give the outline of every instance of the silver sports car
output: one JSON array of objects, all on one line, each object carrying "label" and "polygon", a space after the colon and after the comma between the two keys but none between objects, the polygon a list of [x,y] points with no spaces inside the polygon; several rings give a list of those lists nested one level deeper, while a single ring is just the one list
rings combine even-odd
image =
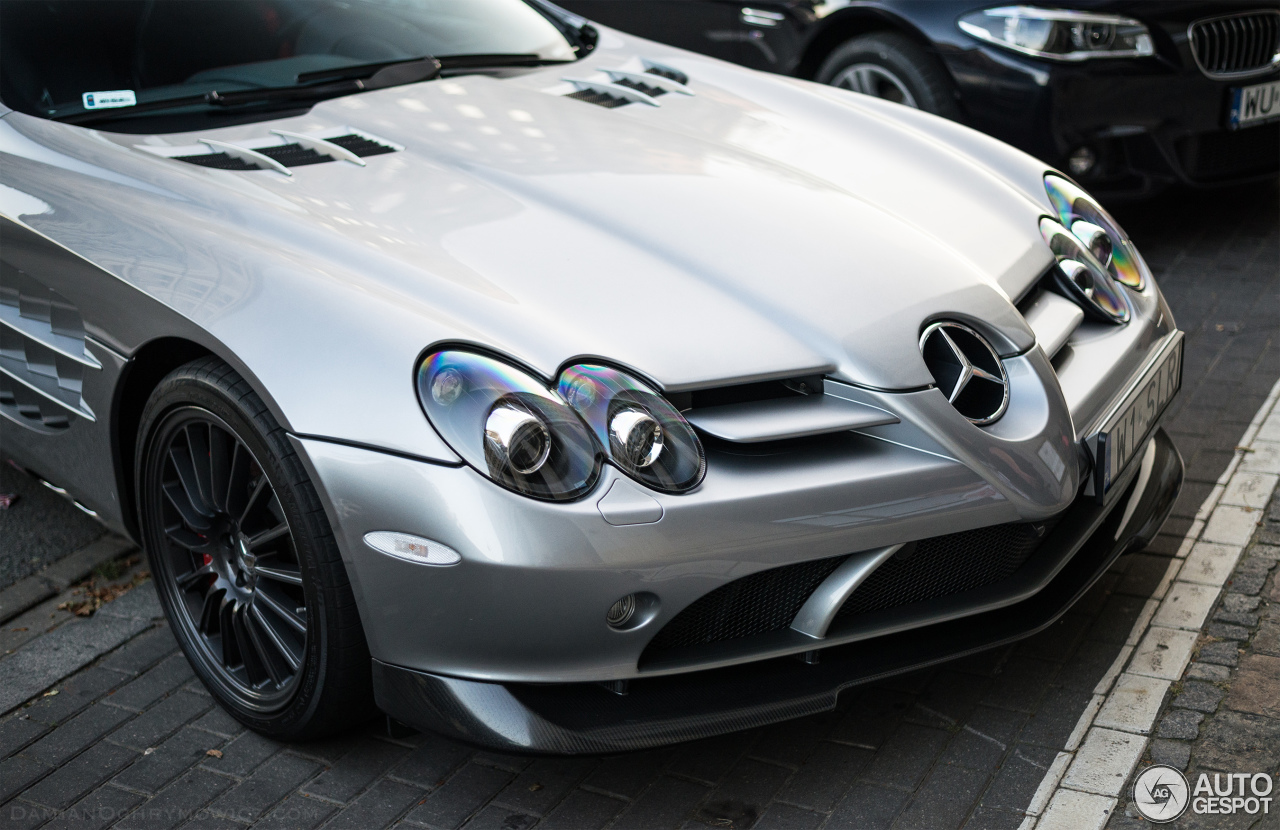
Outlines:
[{"label": "silver sports car", "polygon": [[591,25],[540,0],[90,0],[0,2],[0,423],[3,453],[145,548],[172,631],[213,696],[247,726],[282,739],[324,735],[382,710],[397,720],[505,751],[610,752],[705,736],[829,709],[848,686],[1015,640],[1051,625],[1116,557],[1151,540],[1180,489],[1182,462],[1158,422],[1180,384],[1182,337],[1145,263],[1114,219],[1065,175],[954,122],[852,92],[749,70]]}]

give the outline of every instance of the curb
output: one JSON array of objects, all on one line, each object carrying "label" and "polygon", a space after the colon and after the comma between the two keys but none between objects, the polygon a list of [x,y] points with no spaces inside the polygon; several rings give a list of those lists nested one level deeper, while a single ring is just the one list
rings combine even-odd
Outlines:
[{"label": "curb", "polygon": [[1280,478],[1280,386],[1277,382],[1239,441],[1236,453],[1203,503],[1164,576],[1143,609],[1115,661],[1094,689],[1093,697],[1034,794],[1019,830],[1101,830],[1111,818],[1123,789],[1144,752],[1171,685],[1181,678],[1191,659],[1199,634],[1261,519]]},{"label": "curb", "polygon": [[136,548],[132,542],[120,536],[109,533],[52,564],[40,572],[24,578],[0,591],[0,624],[5,623],[91,574],[95,568]]}]

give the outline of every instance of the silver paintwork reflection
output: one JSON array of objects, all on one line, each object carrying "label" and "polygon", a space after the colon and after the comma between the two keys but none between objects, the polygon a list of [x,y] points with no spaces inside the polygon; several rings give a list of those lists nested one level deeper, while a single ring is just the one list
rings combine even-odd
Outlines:
[{"label": "silver paintwork reflection", "polygon": [[[0,117],[0,258],[81,309],[87,349],[103,369],[84,372],[82,398],[98,419],[77,418],[57,436],[0,421],[3,452],[65,488],[114,527],[123,528],[122,472],[134,459],[114,457],[120,385],[142,349],[187,341],[223,358],[242,374],[289,434],[319,491],[341,549],[373,656],[391,664],[475,679],[554,681],[628,679],[651,633],[690,603],[728,581],[776,565],[887,547],[943,533],[1059,515],[1076,498],[1087,471],[1079,446],[1135,372],[1166,342],[1175,325],[1154,283],[1126,293],[1134,314],[1126,326],[1081,322],[1051,362],[1016,304],[1055,261],[1037,225],[1051,215],[1041,162],[953,122],[848,91],[749,70],[605,30],[599,47],[571,71],[592,86],[657,63],[685,74],[692,93],[610,109],[568,98],[563,68],[449,78],[325,101],[302,115],[193,133],[145,136],[91,130],[9,112]],[[608,466],[594,490],[575,503],[541,503],[502,489],[460,462],[423,416],[412,380],[420,355],[441,343],[472,344],[505,355],[549,382],[566,366],[599,360],[634,372],[668,394],[768,379],[826,375],[825,397],[881,413],[849,430],[786,444],[729,445],[709,451],[704,483],[683,496],[652,492]],[[1008,411],[989,427],[968,423],[934,386],[917,347],[922,328],[945,318],[979,331],[1001,356],[1010,389]],[[292,136],[332,137],[349,132],[382,136],[397,152],[276,172],[215,170],[163,157],[205,141],[261,147]],[[427,568],[369,548],[364,534],[389,530],[439,542],[462,557],[454,568]],[[627,594],[660,597],[645,627],[611,630],[606,611]]]}]

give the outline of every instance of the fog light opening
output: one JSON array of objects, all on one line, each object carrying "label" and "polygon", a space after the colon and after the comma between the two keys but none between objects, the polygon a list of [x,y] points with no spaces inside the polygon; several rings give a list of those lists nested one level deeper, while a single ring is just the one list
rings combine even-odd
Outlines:
[{"label": "fog light opening", "polygon": [[1075,177],[1086,177],[1093,171],[1097,163],[1098,157],[1094,149],[1086,145],[1082,145],[1074,150],[1068,157],[1068,170]]},{"label": "fog light opening", "polygon": [[636,609],[635,595],[627,595],[616,602],[610,607],[605,620],[612,628],[624,628],[634,617]]},{"label": "fog light opening", "polygon": [[656,595],[645,591],[624,596],[615,602],[606,612],[606,622],[609,627],[617,631],[630,631],[644,626],[657,615],[659,601]]}]

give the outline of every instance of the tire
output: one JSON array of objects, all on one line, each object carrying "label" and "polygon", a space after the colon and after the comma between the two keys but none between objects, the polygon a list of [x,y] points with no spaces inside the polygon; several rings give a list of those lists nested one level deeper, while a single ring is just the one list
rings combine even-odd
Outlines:
[{"label": "tire", "polygon": [[822,63],[815,77],[818,82],[869,94],[911,106],[957,121],[961,120],[961,112],[953,91],[951,80],[936,58],[911,39],[897,32],[880,32],[856,37],[838,46]]},{"label": "tire", "polygon": [[250,729],[283,741],[313,739],[342,731],[373,715],[370,656],[340,553],[318,496],[285,433],[257,395],[233,369],[217,358],[201,358],[176,369],[161,381],[145,406],[139,431],[136,473],[141,533],[159,597],[174,634],[197,675],[224,708]]}]

